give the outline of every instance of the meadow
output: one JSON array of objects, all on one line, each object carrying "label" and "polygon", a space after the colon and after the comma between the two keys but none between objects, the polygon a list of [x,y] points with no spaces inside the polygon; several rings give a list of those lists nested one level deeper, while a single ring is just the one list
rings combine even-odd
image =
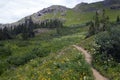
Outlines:
[{"label": "meadow", "polygon": [[0,79],[3,80],[9,80],[7,79],[14,80],[57,80],[68,80],[73,79],[71,80],[76,80],[80,79],[81,80],[85,79],[88,80],[92,80],[94,79],[92,73],[91,69],[90,71],[90,67],[85,61],[83,55],[81,55],[81,53],[71,46],[69,46],[78,43],[82,40],[84,39],[86,32],[85,30],[88,28],[78,25],[77,25],[73,27],[72,26],[67,28],[61,29],[61,34],[56,34],[56,30],[51,30],[41,34],[37,35],[36,36],[35,38],[31,38],[27,40],[18,40],[20,39],[1,41],[1,47],[4,47],[4,49],[0,49],[6,51],[5,53],[7,54],[10,53],[9,55],[3,55],[0,59],[0,70],[1,74]]}]

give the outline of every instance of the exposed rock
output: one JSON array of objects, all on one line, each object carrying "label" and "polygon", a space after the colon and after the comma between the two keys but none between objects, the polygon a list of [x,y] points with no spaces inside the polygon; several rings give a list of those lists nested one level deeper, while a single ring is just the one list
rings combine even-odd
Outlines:
[{"label": "exposed rock", "polygon": [[103,3],[102,1],[100,2],[93,3],[87,4],[89,3],[83,3],[79,4],[73,8],[75,11],[80,12],[91,12],[99,10],[101,7],[98,5],[101,5],[102,7]]},{"label": "exposed rock", "polygon": [[82,8],[85,8],[83,7],[88,5],[88,3],[83,3],[83,2],[79,4],[74,7],[73,10],[80,11],[82,11]]},{"label": "exposed rock", "polygon": [[120,9],[120,8],[119,4],[118,6],[111,6],[110,9]]},{"label": "exposed rock", "polygon": [[66,16],[66,13],[61,13],[61,16]]},{"label": "exposed rock", "polygon": [[104,0],[104,4],[107,6],[115,4],[120,4],[120,0]]},{"label": "exposed rock", "polygon": [[11,27],[16,26],[22,24],[26,23],[25,22],[25,18],[30,18],[31,17],[34,23],[39,23],[42,21],[40,19],[43,15],[51,13],[55,14],[60,13],[61,13],[61,16],[65,16],[67,11],[68,9],[69,11],[69,8],[62,6],[58,5],[54,5],[52,6],[51,6],[47,8],[45,8],[39,11],[38,12],[24,18],[23,18],[20,20],[14,23],[8,24],[1,24],[0,27],[6,27],[4,26],[9,27],[13,26]]},{"label": "exposed rock", "polygon": [[45,14],[52,13],[56,13],[61,12],[59,13],[65,12],[70,8],[63,7],[65,6],[54,5],[47,8],[44,8],[44,9],[38,12],[37,13],[38,16],[41,16]]}]

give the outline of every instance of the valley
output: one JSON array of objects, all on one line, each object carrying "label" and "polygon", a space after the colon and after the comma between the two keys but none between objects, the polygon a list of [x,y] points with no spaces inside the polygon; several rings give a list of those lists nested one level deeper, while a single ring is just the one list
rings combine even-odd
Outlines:
[{"label": "valley", "polygon": [[119,4],[120,6],[119,0],[116,2],[118,0],[105,0],[100,2],[90,3],[81,3],[77,5],[73,8],[69,8],[62,6],[58,5],[54,5],[44,9],[25,17],[18,21],[14,23],[8,24],[1,24],[0,27],[0,80],[120,80],[120,53],[119,55],[120,49],[120,11]]}]

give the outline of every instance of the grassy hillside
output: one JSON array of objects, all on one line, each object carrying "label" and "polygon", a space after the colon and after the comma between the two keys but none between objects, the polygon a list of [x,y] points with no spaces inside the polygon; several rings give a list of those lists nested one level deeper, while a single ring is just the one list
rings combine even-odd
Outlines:
[{"label": "grassy hillside", "polygon": [[[42,21],[43,20],[54,18],[59,18],[65,20],[65,24],[64,22],[65,26],[68,26],[76,24],[81,24],[91,21],[95,13],[96,12],[76,12],[72,10],[69,10],[67,11],[65,16],[61,16],[61,14],[59,13],[55,14],[49,13],[51,14],[47,14],[41,17]],[[110,20],[111,21],[115,21],[117,16],[120,15],[120,10],[116,10],[106,9],[105,8],[107,16],[109,16]]]}]

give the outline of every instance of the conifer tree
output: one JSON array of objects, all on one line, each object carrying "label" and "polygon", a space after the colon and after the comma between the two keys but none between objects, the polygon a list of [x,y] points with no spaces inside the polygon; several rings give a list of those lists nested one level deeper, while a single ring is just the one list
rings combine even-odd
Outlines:
[{"label": "conifer tree", "polygon": [[120,22],[120,19],[118,15],[116,21],[117,23]]},{"label": "conifer tree", "polygon": [[3,38],[3,32],[1,27],[0,29],[0,40],[4,39]]},{"label": "conifer tree", "polygon": [[94,21],[95,33],[98,33],[99,31],[99,15],[97,11],[96,10],[95,20]]},{"label": "conifer tree", "polygon": [[3,30],[3,38],[4,40],[9,39],[11,39],[10,33],[7,27],[4,27]]}]

